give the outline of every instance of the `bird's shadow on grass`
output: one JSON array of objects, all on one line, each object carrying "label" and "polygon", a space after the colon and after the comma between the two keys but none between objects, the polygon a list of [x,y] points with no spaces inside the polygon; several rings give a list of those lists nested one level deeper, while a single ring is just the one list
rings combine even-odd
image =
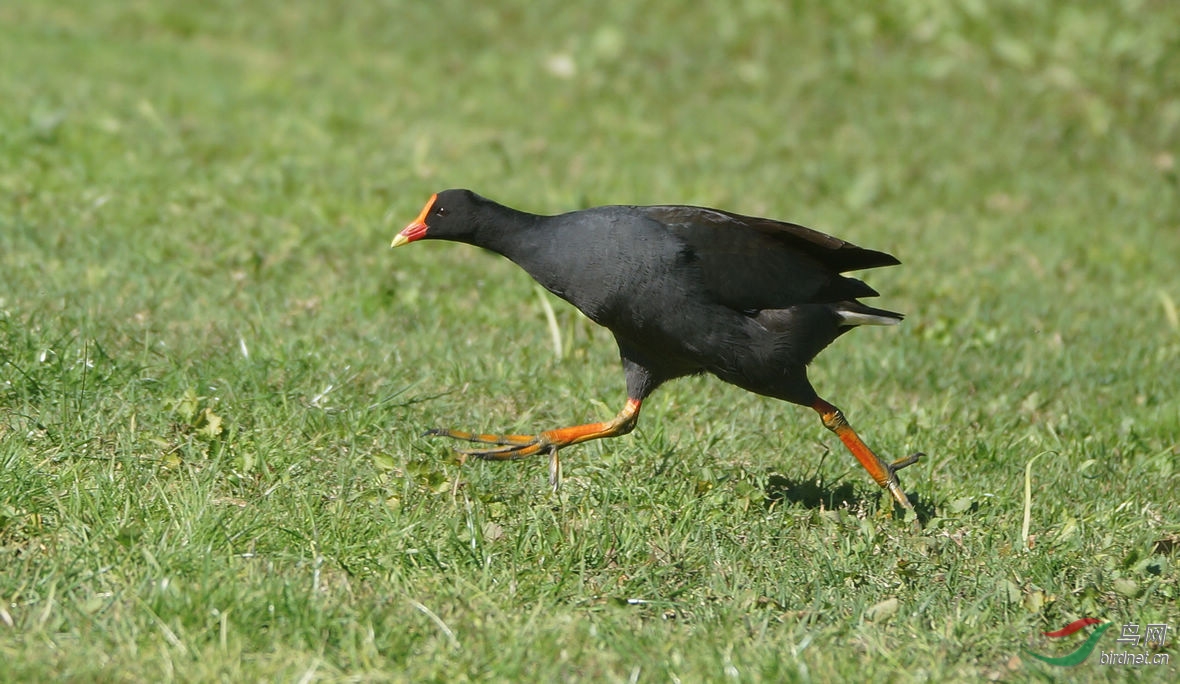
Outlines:
[{"label": "bird's shadow on grass", "polygon": [[[875,505],[884,505],[886,497],[882,492],[867,492],[847,481],[830,484],[816,478],[793,478],[778,474],[768,476],[765,492],[766,505],[782,504],[797,505],[806,508],[832,510],[845,509],[856,512],[867,512]],[[907,493],[921,523],[925,524],[935,515],[934,505],[911,492]],[[894,503],[894,515],[904,518],[904,511]]]},{"label": "bird's shadow on grass", "polygon": [[782,503],[810,508],[834,509],[843,508],[859,509],[864,507],[866,503],[864,497],[858,495],[851,483],[845,482],[832,485],[815,478],[800,479],[778,474],[773,474],[768,477],[765,493],[767,504]]}]

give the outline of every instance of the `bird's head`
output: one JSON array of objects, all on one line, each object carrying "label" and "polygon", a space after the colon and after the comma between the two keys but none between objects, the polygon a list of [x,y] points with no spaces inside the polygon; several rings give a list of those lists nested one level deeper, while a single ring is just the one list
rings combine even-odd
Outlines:
[{"label": "bird's head", "polygon": [[472,236],[476,227],[475,220],[476,209],[483,199],[469,190],[452,189],[433,194],[416,219],[395,236],[390,246],[397,247],[421,239],[441,239],[459,241],[465,241]]}]

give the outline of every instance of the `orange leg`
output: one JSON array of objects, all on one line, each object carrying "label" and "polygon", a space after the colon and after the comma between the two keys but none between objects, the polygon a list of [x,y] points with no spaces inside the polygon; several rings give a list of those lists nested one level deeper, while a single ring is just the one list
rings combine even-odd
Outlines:
[{"label": "orange leg", "polygon": [[624,407],[615,418],[609,421],[559,428],[542,432],[536,435],[506,435],[482,434],[438,428],[429,430],[426,434],[432,436],[441,436],[495,446],[484,449],[458,450],[465,457],[469,456],[485,460],[514,460],[544,453],[550,456],[550,480],[555,490],[559,487],[561,478],[560,463],[557,453],[560,448],[592,440],[623,435],[632,431],[637,423],[641,404],[641,400],[629,398]]},{"label": "orange leg", "polygon": [[817,399],[811,406],[819,414],[824,426],[835,433],[854,456],[882,488],[888,489],[895,500],[906,510],[915,511],[901,487],[896,472],[901,469],[917,462],[923,454],[919,453],[898,459],[891,463],[884,462],[864,443],[848,423],[840,409],[822,399]]}]

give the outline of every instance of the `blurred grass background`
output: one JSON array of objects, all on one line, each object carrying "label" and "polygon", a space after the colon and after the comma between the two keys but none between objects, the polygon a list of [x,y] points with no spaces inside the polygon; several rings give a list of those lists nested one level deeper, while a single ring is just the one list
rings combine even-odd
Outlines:
[{"label": "blurred grass background", "polygon": [[[1091,661],[1066,672],[1022,658],[1022,647],[1056,655],[1074,647],[1036,636],[1082,616],[1180,627],[1174,548],[1178,534],[1180,218],[1176,153],[1180,150],[1180,8],[1168,2],[834,2],[570,3],[57,2],[0,4],[0,613],[0,655],[12,680],[724,680],[1174,679],[1176,666],[1114,671]],[[390,253],[385,246],[435,190],[464,186],[518,208],[547,214],[606,203],[692,203],[791,220],[900,257],[904,266],[865,274],[886,307],[908,313],[900,329],[861,331],[840,341],[814,363],[813,381],[883,454],[929,453],[903,482],[932,516],[921,536],[882,516],[875,489],[810,413],[701,378],[671,384],[653,397],[634,436],[566,451],[563,495],[548,495],[543,462],[455,465],[447,446],[418,436],[428,426],[527,431],[614,415],[624,391],[611,337],[553,299],[566,346],[555,356],[534,285],[510,263],[462,246],[430,244]],[[1022,537],[1024,471],[1031,461],[1031,544]]]}]

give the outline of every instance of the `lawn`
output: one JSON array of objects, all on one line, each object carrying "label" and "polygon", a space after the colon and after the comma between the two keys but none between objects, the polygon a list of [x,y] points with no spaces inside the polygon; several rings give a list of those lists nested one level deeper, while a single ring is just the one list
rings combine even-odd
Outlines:
[{"label": "lawn", "polygon": [[[1180,5],[1172,2],[698,2],[364,2],[4,1],[0,13],[0,681],[867,681],[1084,680],[1176,681],[1180,617],[1180,320]],[[675,381],[652,396],[633,435],[564,450],[565,486],[552,494],[545,460],[460,465],[449,443],[421,436],[430,426],[525,432],[611,417],[623,405],[623,380],[612,338],[501,258],[467,246],[424,242],[391,252],[387,244],[436,190],[464,186],[517,208],[546,214],[608,203],[693,203],[794,221],[900,257],[903,266],[861,274],[883,297],[871,303],[908,314],[901,327],[862,329],[841,339],[812,364],[813,383],[887,459],[921,450],[929,456],[901,476],[925,523],[914,533],[810,410],[748,394],[707,377]],[[1104,666],[1100,652],[1144,651],[1116,640],[1126,624],[1166,624],[1168,665]],[[1040,635],[1087,616],[1113,623],[1088,660],[1069,668],[1036,661],[1080,648],[1095,626],[1057,640]]]}]

